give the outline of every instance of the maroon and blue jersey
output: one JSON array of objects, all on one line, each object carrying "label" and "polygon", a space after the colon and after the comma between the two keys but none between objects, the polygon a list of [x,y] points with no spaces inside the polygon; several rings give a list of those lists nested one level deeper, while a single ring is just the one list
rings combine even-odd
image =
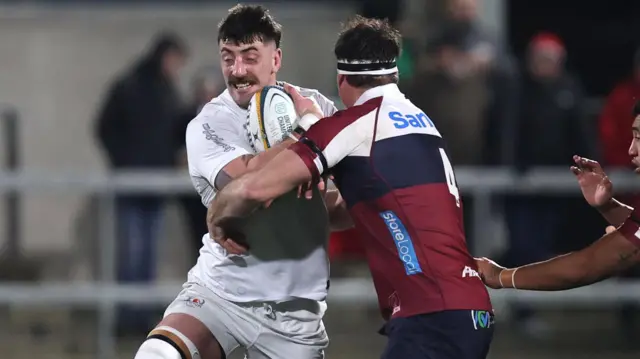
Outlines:
[{"label": "maroon and blue jersey", "polygon": [[444,140],[429,117],[406,98],[394,83],[367,90],[353,106],[319,122],[310,128],[302,139],[291,147],[300,156],[315,177],[330,171],[345,201],[364,245],[382,313],[385,319],[450,310],[493,310],[488,293],[477,272],[474,259],[468,252],[463,226],[462,204],[453,169],[448,157]]}]

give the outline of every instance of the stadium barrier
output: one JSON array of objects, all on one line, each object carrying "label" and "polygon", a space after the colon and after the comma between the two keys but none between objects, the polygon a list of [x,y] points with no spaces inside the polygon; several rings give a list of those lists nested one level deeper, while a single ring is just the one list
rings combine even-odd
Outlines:
[{"label": "stadium barrier", "polygon": [[[122,285],[114,282],[116,256],[114,234],[114,195],[127,193],[174,195],[180,193],[190,193],[194,190],[186,172],[132,172],[104,175],[66,172],[62,173],[30,171],[12,172],[0,172],[0,193],[82,193],[91,194],[99,198],[98,217],[100,222],[99,229],[100,277],[96,283],[46,283],[0,284],[0,303],[7,305],[74,305],[93,306],[98,309],[97,352],[98,358],[113,358],[115,345],[114,326],[114,310],[116,305],[124,303],[146,305],[168,304],[180,290],[182,283],[161,283],[149,285]],[[472,212],[474,217],[476,242],[482,246],[483,225],[491,220],[492,196],[499,194],[533,194],[537,193],[580,194],[574,176],[566,169],[535,169],[522,176],[503,168],[480,168],[458,167],[456,171],[456,177],[461,191],[474,197]],[[592,286],[563,292],[545,293],[510,291],[492,291],[492,299],[497,307],[513,301],[525,302],[539,306],[577,305],[596,306],[624,302],[640,302],[640,283],[633,281],[622,283],[618,280],[611,280]],[[333,280],[328,301],[332,303],[359,304],[366,302],[374,305],[378,302],[370,279],[354,279]],[[614,171],[609,174],[618,192],[632,192],[640,189],[640,180],[633,173]]]}]

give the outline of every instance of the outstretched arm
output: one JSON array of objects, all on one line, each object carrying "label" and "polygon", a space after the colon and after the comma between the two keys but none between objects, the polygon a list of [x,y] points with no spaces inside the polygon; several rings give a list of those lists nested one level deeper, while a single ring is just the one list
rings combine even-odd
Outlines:
[{"label": "outstretched arm", "polygon": [[579,251],[556,257],[547,261],[531,264],[516,268],[506,269],[485,258],[476,260],[482,278],[489,287],[497,289],[502,288],[513,288],[525,290],[554,291],[570,289],[593,284],[640,263],[640,239],[638,235],[640,226],[636,220],[630,218],[620,228],[607,234],[599,240],[588,247]]}]

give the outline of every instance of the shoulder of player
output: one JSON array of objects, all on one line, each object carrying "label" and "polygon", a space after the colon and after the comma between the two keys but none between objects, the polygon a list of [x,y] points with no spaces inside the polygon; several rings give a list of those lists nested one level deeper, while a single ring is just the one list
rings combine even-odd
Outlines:
[{"label": "shoulder of player", "polygon": [[331,117],[350,118],[354,120],[365,116],[370,113],[379,109],[382,103],[382,97],[378,97],[369,100],[359,105],[357,105],[338,111]]},{"label": "shoulder of player", "polygon": [[335,105],[333,101],[321,93],[319,90],[300,87],[300,86],[293,85],[300,93],[303,97],[310,97],[314,98],[323,109],[327,106],[331,108],[335,108]]},{"label": "shoulder of player", "polygon": [[236,121],[235,116],[230,109],[221,102],[216,102],[215,99],[205,105],[199,113],[189,123],[187,127],[187,134],[194,131],[201,132],[203,127],[206,129],[213,129],[221,127],[232,127],[225,124],[227,123]]},{"label": "shoulder of player", "polygon": [[297,89],[300,93],[303,96],[308,97],[312,96],[322,98],[327,98],[321,94],[318,90],[314,89],[306,88],[295,85],[292,86]]}]

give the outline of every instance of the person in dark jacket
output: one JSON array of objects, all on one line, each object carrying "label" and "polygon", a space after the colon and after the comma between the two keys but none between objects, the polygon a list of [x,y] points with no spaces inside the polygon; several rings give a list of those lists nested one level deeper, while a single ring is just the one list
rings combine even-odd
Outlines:
[{"label": "person in dark jacket", "polygon": [[[105,152],[110,168],[117,171],[172,169],[175,164],[175,122],[182,110],[177,85],[179,72],[186,62],[187,52],[185,42],[175,34],[164,33],[157,36],[150,49],[132,68],[117,79],[109,89],[97,119],[97,136]],[[156,243],[159,234],[163,201],[162,197],[149,195],[123,195],[116,198],[118,252],[117,279],[121,282],[149,282],[155,278]],[[124,308],[121,312],[119,325],[132,331],[149,329],[150,313]]]},{"label": "person in dark jacket", "polygon": [[[559,36],[549,33],[540,33],[531,40],[528,50],[526,66],[521,84],[519,105],[520,113],[510,126],[512,134],[507,134],[507,141],[512,141],[513,154],[509,163],[505,163],[521,173],[535,167],[567,167],[575,153],[593,159],[596,155],[596,129],[595,122],[590,123],[583,113],[583,91],[579,82],[565,70],[566,49]],[[507,197],[505,216],[510,236],[509,245],[505,260],[511,264],[518,265],[545,260],[554,255],[555,238],[562,234],[563,222],[570,219],[559,214],[563,213],[572,213],[567,206],[571,205],[572,199],[538,195]],[[538,329],[541,323],[533,318],[530,311],[522,307],[517,313],[519,319],[518,323],[525,326],[525,329]]]},{"label": "person in dark jacket", "polygon": [[[224,91],[225,87],[224,81],[220,73],[220,69],[213,67],[207,67],[199,70],[194,77],[192,81],[192,97],[191,102],[177,122],[178,128],[175,132],[177,145],[176,152],[176,158],[178,167],[187,169],[186,145],[185,136],[187,126],[192,119],[197,116],[204,106],[210,101]],[[206,222],[207,207],[204,206],[200,197],[194,190],[193,193],[184,194],[178,197],[178,202],[182,209],[186,217],[186,223],[188,231],[189,242],[193,244],[192,250],[190,254],[194,264],[198,256],[199,250],[202,246],[202,238],[204,234],[208,233],[208,228]]]}]

